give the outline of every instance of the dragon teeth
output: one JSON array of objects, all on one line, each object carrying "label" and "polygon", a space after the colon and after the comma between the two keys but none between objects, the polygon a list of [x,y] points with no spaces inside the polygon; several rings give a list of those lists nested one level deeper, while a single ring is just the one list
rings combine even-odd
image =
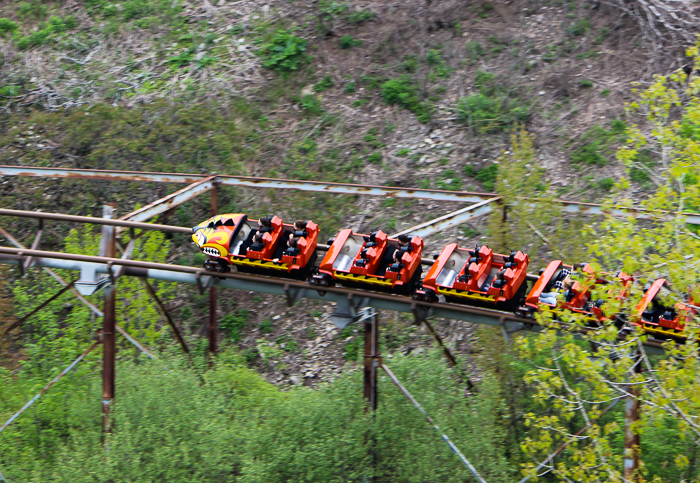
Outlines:
[{"label": "dragon teeth", "polygon": [[217,249],[209,247],[205,247],[202,249],[203,253],[204,253],[211,256],[220,256],[220,252]]}]

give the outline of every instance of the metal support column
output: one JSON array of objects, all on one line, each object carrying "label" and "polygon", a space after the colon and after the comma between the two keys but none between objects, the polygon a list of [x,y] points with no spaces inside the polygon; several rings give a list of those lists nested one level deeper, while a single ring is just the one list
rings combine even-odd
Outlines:
[{"label": "metal support column", "polygon": [[[209,351],[212,356],[217,353],[217,345],[218,327],[216,311],[217,311],[217,288],[213,285],[209,290]],[[211,190],[211,216],[214,216],[218,214],[218,196],[216,183]]]},{"label": "metal support column", "polygon": [[381,359],[378,354],[379,350],[378,344],[379,340],[378,333],[378,315],[375,310],[367,307],[366,311],[371,311],[366,314],[364,321],[364,338],[365,342],[364,363],[364,396],[369,405],[368,407],[374,412],[377,408],[377,374],[378,370],[381,365]]},{"label": "metal support column", "polygon": [[[115,396],[115,354],[116,350],[115,339],[115,332],[116,316],[115,312],[116,290],[115,281],[105,288],[104,296],[102,337],[103,349],[103,369],[102,373],[103,379],[102,409],[103,415],[103,433],[111,432],[109,417],[111,403]],[[102,229],[102,237],[100,249],[100,256],[114,258],[116,254],[115,230],[113,226],[104,225]],[[115,208],[105,204],[103,211],[103,218],[113,218]]]},{"label": "metal support column", "polygon": [[[640,446],[640,436],[635,427],[639,418],[639,409],[640,407],[638,386],[635,384],[628,386],[629,396],[626,397],[625,416],[624,468],[624,475],[625,481],[632,482],[638,482],[642,481],[638,472],[639,468]],[[642,365],[641,358],[643,357],[641,353],[637,352],[634,358],[634,363],[633,372],[638,374],[642,372]]]}]

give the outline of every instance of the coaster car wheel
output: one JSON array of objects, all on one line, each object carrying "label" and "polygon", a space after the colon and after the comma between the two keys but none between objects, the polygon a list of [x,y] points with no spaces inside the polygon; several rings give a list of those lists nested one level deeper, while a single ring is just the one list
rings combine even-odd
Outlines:
[{"label": "coaster car wheel", "polygon": [[330,287],[334,285],[334,279],[328,274],[323,273],[314,275],[309,281],[310,284],[314,286],[325,287]]},{"label": "coaster car wheel", "polygon": [[223,273],[230,273],[231,269],[227,261],[220,259],[209,260],[205,261],[203,265],[205,270],[214,272]]},{"label": "coaster car wheel", "polygon": [[435,303],[439,301],[438,297],[434,291],[426,288],[422,288],[415,291],[412,296],[413,299],[418,301],[430,303]]}]

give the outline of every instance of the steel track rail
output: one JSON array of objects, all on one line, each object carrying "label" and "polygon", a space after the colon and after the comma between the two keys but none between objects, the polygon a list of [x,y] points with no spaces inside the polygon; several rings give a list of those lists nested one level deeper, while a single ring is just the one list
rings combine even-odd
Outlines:
[{"label": "steel track rail", "polygon": [[106,225],[137,229],[192,234],[192,228],[167,225],[130,221],[126,220],[101,218],[96,218],[84,216],[71,215],[33,211],[4,209],[0,209],[0,216],[13,216],[60,221]]},{"label": "steel track rail", "polygon": [[436,190],[341,183],[239,176],[211,174],[207,175],[128,171],[57,168],[42,168],[0,165],[0,176],[41,177],[79,179],[91,179],[117,181],[126,181],[180,183],[192,184],[215,176],[215,182],[221,186],[235,186],[253,188],[287,189],[311,192],[392,197],[412,199],[419,198],[440,201],[449,201],[475,203],[499,196],[493,194]]},{"label": "steel track rail", "polygon": [[[431,303],[413,300],[406,296],[339,287],[313,287],[302,281],[236,273],[212,273],[199,268],[169,264],[115,258],[70,254],[57,252],[0,247],[0,263],[18,265],[27,257],[32,257],[34,266],[57,268],[69,270],[81,270],[88,266],[97,273],[114,274],[114,266],[124,266],[122,275],[156,279],[165,281],[195,284],[201,288],[215,285],[224,288],[231,288],[286,296],[290,304],[301,298],[306,298],[349,304],[359,308],[367,306],[407,313],[412,313],[421,308],[427,311],[427,315],[499,327],[509,331],[528,330],[539,331],[544,328],[535,320],[519,317],[512,313],[448,303]],[[663,352],[662,341],[650,339],[644,343],[653,354]],[[559,323],[563,328],[567,324]],[[212,275],[221,280],[216,281]],[[585,331],[596,329],[581,329]]]},{"label": "steel track rail", "polygon": [[[391,197],[411,199],[418,198],[436,201],[446,201],[476,203],[498,197],[498,193],[456,192],[450,191],[354,184],[239,176],[211,174],[166,173],[130,171],[61,168],[46,168],[0,165],[0,176],[42,177],[51,178],[86,179],[121,181],[178,183],[194,184],[213,178],[214,183],[223,186],[235,186],[259,189],[263,188],[293,190],[314,192]],[[656,212],[634,207],[624,208],[615,208],[608,211],[600,204],[588,203],[564,200],[552,200],[553,203],[561,205],[564,212],[597,215],[608,213],[618,216],[631,216],[646,219],[662,216],[675,215],[682,217],[686,224],[700,224],[700,214],[685,212],[672,213]]]}]

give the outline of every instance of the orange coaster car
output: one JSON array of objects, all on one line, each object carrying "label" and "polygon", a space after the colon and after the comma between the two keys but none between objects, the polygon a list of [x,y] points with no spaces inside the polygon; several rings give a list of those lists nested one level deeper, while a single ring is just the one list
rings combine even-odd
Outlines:
[{"label": "orange coaster car", "polygon": [[[596,276],[589,264],[585,263],[570,265],[566,265],[560,260],[551,261],[541,273],[527,297],[525,306],[521,308],[522,315],[530,315],[542,305],[549,310],[557,311],[561,309],[583,314],[599,321],[606,319],[602,309],[603,300],[591,300],[591,289],[596,285],[609,284],[608,280]],[[615,276],[623,283],[623,289],[615,298],[620,301],[627,295],[634,279],[621,272]]]},{"label": "orange coaster car", "polygon": [[408,294],[413,293],[422,273],[421,262],[422,251],[424,244],[422,239],[416,236],[410,238],[403,236],[392,240],[382,231],[373,232],[369,235],[354,234],[350,228],[340,232],[332,242],[329,249],[319,267],[319,272],[309,281],[313,285],[325,287],[331,286],[338,282],[345,286]]},{"label": "orange coaster car", "polygon": [[691,305],[679,301],[672,305],[670,305],[662,299],[671,294],[668,283],[666,279],[658,279],[646,291],[643,297],[637,306],[630,320],[633,325],[642,326],[645,331],[653,333],[655,337],[668,338],[674,338],[683,337],[683,332],[686,323],[692,320],[699,312],[693,307],[695,303],[691,300]]},{"label": "orange coaster car", "polygon": [[438,300],[437,295],[442,294],[450,301],[475,305],[495,306],[502,309],[516,309],[520,304],[527,287],[526,280],[529,257],[520,251],[512,252],[508,255],[495,254],[486,245],[478,246],[472,250],[458,248],[457,244],[454,243],[446,246],[437,258],[422,283],[422,287],[414,293],[414,299],[433,302]]},{"label": "orange coaster car", "polygon": [[265,217],[267,225],[263,225],[260,221],[250,221],[245,214],[225,214],[215,216],[194,227],[192,238],[204,254],[210,257],[204,264],[206,270],[220,272],[230,272],[229,264],[236,265],[239,271],[268,274],[275,273],[279,275],[286,274],[294,278],[307,279],[315,265],[318,233],[318,226],[309,220],[303,230],[297,230],[295,226],[284,224],[278,216]]}]

